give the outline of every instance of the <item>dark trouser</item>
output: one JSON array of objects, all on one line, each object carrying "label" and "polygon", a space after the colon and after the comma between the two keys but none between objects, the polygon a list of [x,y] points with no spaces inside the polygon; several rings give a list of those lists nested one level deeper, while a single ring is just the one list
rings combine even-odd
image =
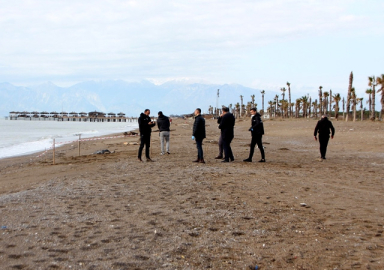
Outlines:
[{"label": "dark trouser", "polygon": [[138,153],[138,157],[140,160],[142,155],[142,151],[144,147],[145,144],[146,150],[145,155],[146,153],[146,158],[150,158],[150,142],[151,136],[149,135],[141,135],[140,140],[141,138],[141,141]]},{"label": "dark trouser", "polygon": [[221,135],[220,135],[218,143],[219,149],[219,156],[223,156],[223,140]]},{"label": "dark trouser", "polygon": [[252,135],[252,139],[250,149],[249,159],[252,160],[252,159],[254,152],[255,145],[257,145],[259,149],[261,154],[261,158],[264,159],[265,159],[265,155],[264,150],[262,143],[262,134],[254,134],[256,135]]},{"label": "dark trouser", "polygon": [[233,139],[223,139],[223,147],[225,156],[225,160],[227,161],[232,160],[234,160],[234,158],[232,150],[230,144],[232,140]]},{"label": "dark trouser", "polygon": [[196,137],[195,141],[196,139],[196,144],[198,152],[198,159],[200,160],[204,159],[203,156],[203,150],[202,145],[203,139],[197,139]]},{"label": "dark trouser", "polygon": [[327,135],[320,135],[319,133],[319,138],[320,148],[321,158],[325,158],[327,149],[327,146],[329,141],[329,137],[328,133]]}]

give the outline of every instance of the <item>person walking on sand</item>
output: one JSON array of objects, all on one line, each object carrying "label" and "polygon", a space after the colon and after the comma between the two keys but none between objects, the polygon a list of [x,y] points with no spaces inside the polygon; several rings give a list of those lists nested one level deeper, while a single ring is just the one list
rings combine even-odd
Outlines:
[{"label": "person walking on sand", "polygon": [[222,110],[223,112],[222,116],[223,114],[219,127],[220,130],[221,128],[221,135],[223,143],[223,147],[225,156],[224,160],[221,162],[225,162],[234,161],[234,158],[232,150],[230,145],[234,137],[235,118],[232,113],[230,113],[228,108],[223,106]]},{"label": "person walking on sand", "polygon": [[[219,152],[218,156],[215,157],[215,159],[223,159],[223,140],[221,134],[220,135],[218,143],[219,148]],[[218,117],[217,122],[220,125],[222,119],[223,113]]]},{"label": "person walking on sand", "polygon": [[166,150],[167,154],[170,154],[169,146],[170,138],[170,119],[166,116],[164,115],[162,111],[159,111],[158,114],[157,124],[159,131],[159,135],[161,143],[161,155],[163,155],[165,154],[164,149],[164,140],[166,143]]},{"label": "person walking on sand", "polygon": [[142,151],[145,145],[146,151],[145,153],[147,161],[152,161],[150,157],[150,153],[149,148],[150,150],[150,143],[152,128],[155,124],[151,119],[149,115],[150,115],[150,111],[151,110],[147,109],[139,116],[138,120],[140,135],[140,139],[141,141],[138,153],[138,159],[141,163],[142,161]]},{"label": "person walking on sand", "polygon": [[329,121],[327,115],[322,115],[322,119],[318,121],[314,131],[314,137],[317,142],[317,134],[319,134],[320,152],[321,156],[321,160],[325,160],[326,158],[327,145],[328,145],[330,134],[331,132],[331,136],[332,140],[334,138],[335,130],[331,121]]},{"label": "person walking on sand", "polygon": [[193,162],[205,163],[203,155],[203,151],[202,144],[204,138],[206,138],[205,121],[201,114],[201,109],[197,108],[194,113],[195,115],[195,119],[193,127],[192,140],[195,140],[198,152],[197,160]]},{"label": "person walking on sand", "polygon": [[251,121],[251,128],[248,130],[251,131],[252,138],[250,148],[249,158],[242,160],[245,162],[252,162],[254,151],[255,146],[257,145],[260,151],[261,155],[261,160],[258,161],[261,162],[265,162],[265,154],[264,149],[262,143],[262,137],[264,134],[264,128],[261,116],[257,111],[256,108],[251,108],[250,112],[252,116]]}]

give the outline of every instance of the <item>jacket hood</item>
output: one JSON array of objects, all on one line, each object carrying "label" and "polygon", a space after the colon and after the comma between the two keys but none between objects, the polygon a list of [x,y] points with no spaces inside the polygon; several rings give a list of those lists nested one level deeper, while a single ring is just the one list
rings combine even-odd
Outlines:
[{"label": "jacket hood", "polygon": [[141,112],[140,117],[146,117],[147,115],[146,116],[143,112],[142,114]]},{"label": "jacket hood", "polygon": [[261,116],[261,114],[260,113],[256,113],[255,116],[260,118]]}]

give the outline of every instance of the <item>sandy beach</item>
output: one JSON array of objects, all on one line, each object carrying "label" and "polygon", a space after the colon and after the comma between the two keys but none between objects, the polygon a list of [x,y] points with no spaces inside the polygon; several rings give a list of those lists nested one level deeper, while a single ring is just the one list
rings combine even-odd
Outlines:
[{"label": "sandy beach", "polygon": [[[172,124],[170,155],[161,156],[158,132],[152,134],[152,157],[155,162],[137,162],[138,137],[131,137],[82,142],[80,157],[76,143],[57,149],[54,166],[51,152],[37,159],[37,154],[0,160],[0,269],[257,269],[364,269],[384,269],[384,124],[379,122],[355,122],[333,121],[336,131],[335,138],[329,142],[327,160],[320,162],[319,147],[312,134],[317,120],[296,120],[274,119],[265,121],[265,135],[263,139],[266,152],[266,163],[257,163],[261,156],[256,148],[253,164],[241,162],[248,157],[250,139],[250,118],[236,121],[235,138],[232,145],[236,161],[224,164],[214,158],[218,153],[219,131],[215,120],[206,120],[207,136],[203,146],[206,164],[193,163],[198,151],[191,138],[193,119],[175,119]],[[111,154],[97,155],[92,153],[104,149],[116,152]]]}]

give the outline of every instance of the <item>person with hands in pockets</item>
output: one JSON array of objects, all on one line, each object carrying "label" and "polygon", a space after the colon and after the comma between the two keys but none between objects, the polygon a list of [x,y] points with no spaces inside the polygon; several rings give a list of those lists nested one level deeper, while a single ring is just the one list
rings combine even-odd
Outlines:
[{"label": "person with hands in pockets", "polygon": [[262,143],[262,137],[264,134],[264,128],[261,116],[257,111],[256,108],[251,108],[250,112],[252,116],[252,125],[249,131],[251,131],[252,138],[250,148],[249,158],[242,160],[245,162],[252,162],[254,151],[255,146],[257,145],[260,151],[261,155],[261,160],[258,161],[261,162],[266,162],[265,157],[264,149]]},{"label": "person with hands in pockets", "polygon": [[197,108],[194,113],[195,115],[195,119],[193,127],[192,140],[195,140],[198,152],[198,154],[197,159],[193,162],[204,163],[205,163],[203,153],[202,143],[204,138],[206,138],[205,121],[205,120],[201,114],[201,109]]}]

